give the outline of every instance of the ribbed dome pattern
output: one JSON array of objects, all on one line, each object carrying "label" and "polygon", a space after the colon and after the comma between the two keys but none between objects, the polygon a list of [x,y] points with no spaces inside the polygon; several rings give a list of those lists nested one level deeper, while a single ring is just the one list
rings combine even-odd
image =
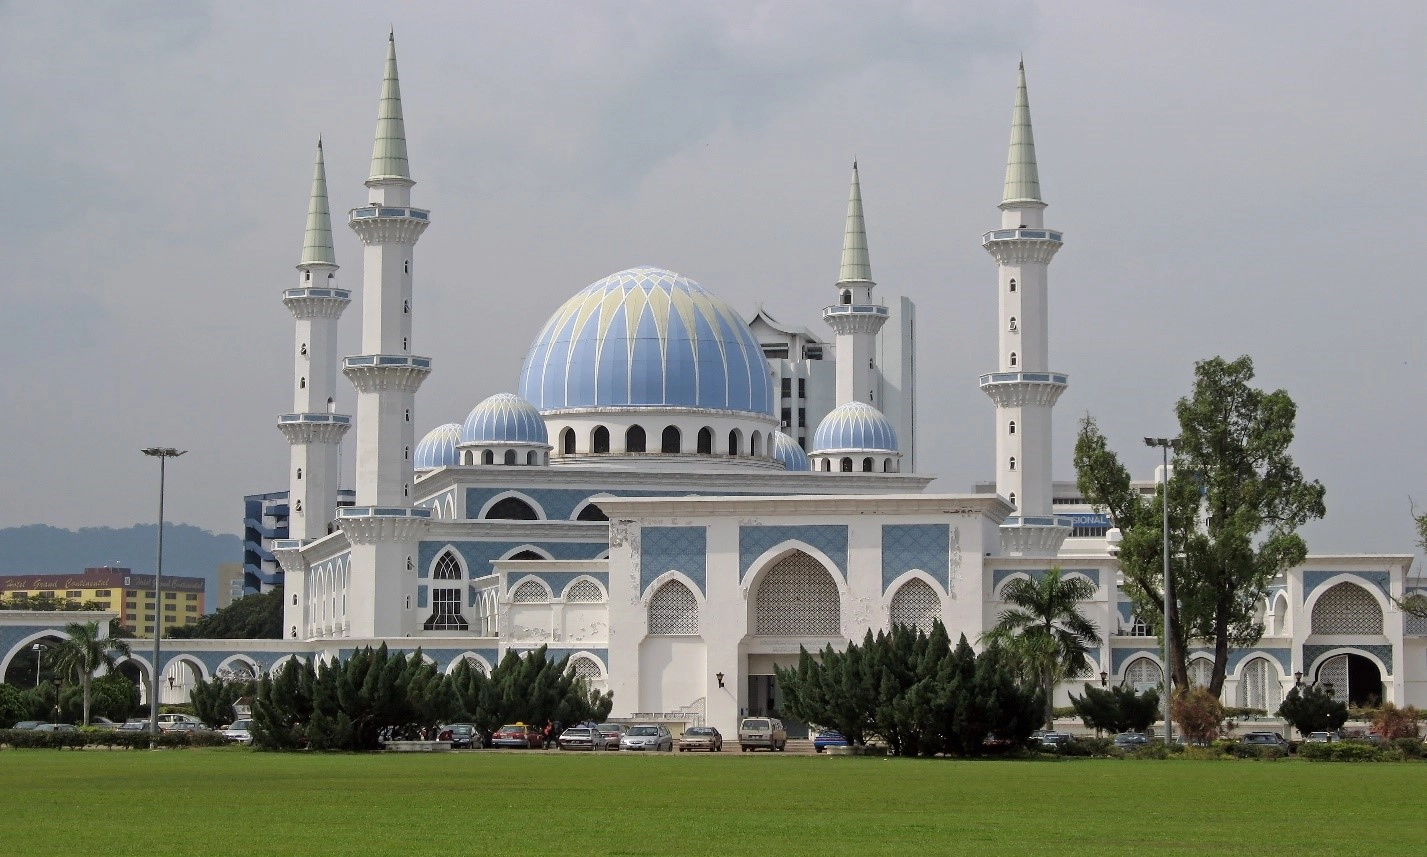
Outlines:
[{"label": "ribbed dome pattern", "polygon": [[525,399],[510,393],[500,393],[489,397],[478,404],[470,411],[461,429],[461,443],[509,444],[535,444],[548,445],[548,434],[542,418],[533,405]]},{"label": "ribbed dome pattern", "polygon": [[569,408],[686,407],[773,414],[773,388],[761,349],[745,322],[727,303],[685,276],[664,269],[646,266],[619,271],[582,289],[555,312],[533,342],[522,369],[519,392],[542,412]]},{"label": "ribbed dome pattern", "polygon": [[898,445],[895,431],[889,421],[878,409],[864,402],[854,401],[839,406],[827,414],[816,429],[813,440],[813,453],[856,451],[898,452]]},{"label": "ribbed dome pattern", "polygon": [[769,436],[772,448],[772,457],[782,463],[787,471],[806,471],[811,470],[811,464],[808,456],[795,439],[782,432],[774,432]]},{"label": "ribbed dome pattern", "polygon": [[426,434],[418,444],[415,451],[413,461],[415,470],[429,470],[458,464],[459,459],[457,449],[461,434],[461,426],[455,422],[436,427]]}]

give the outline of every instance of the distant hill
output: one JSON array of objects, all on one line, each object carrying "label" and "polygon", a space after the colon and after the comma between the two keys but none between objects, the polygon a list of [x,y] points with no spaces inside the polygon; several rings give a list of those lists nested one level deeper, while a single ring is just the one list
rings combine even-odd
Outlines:
[{"label": "distant hill", "polygon": [[[156,524],[140,524],[124,529],[98,527],[67,530],[45,525],[30,525],[0,529],[0,574],[55,573],[80,573],[84,567],[112,566],[129,568],[137,572],[153,573],[157,547]],[[164,531],[164,574],[201,577],[207,581],[207,607],[210,612],[217,603],[217,568],[220,563],[243,562],[242,538],[231,534],[216,534],[194,526],[182,524],[166,524]]]}]

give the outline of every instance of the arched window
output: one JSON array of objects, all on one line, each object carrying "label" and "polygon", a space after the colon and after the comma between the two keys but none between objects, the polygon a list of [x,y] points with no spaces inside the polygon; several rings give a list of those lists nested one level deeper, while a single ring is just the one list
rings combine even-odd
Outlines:
[{"label": "arched window", "polygon": [[538,456],[536,450],[531,450],[527,452],[526,460],[526,464],[532,466],[538,464]]},{"label": "arched window", "polygon": [[863,459],[862,466],[862,472],[873,472],[874,464],[872,457],[867,457]]},{"label": "arched window", "polygon": [[883,472],[888,473],[895,472],[894,462],[890,457],[883,460]]},{"label": "arched window", "polygon": [[1193,658],[1187,666],[1188,679],[1191,685],[1205,688],[1209,687],[1212,678],[1213,664],[1208,658]]},{"label": "arched window", "polygon": [[840,472],[853,472],[853,460],[849,457],[842,457],[840,464]]},{"label": "arched window", "polygon": [[1162,686],[1163,674],[1160,666],[1150,659],[1141,657],[1135,660],[1127,668],[1125,674],[1125,684],[1138,692]]},{"label": "arched window", "polygon": [[301,377],[299,383],[299,388],[304,390],[307,386],[307,383],[305,377]]},{"label": "arched window", "polygon": [[330,396],[327,400],[327,407],[328,413],[335,413],[335,400]]},{"label": "arched window", "polygon": [[1015,471],[1017,467],[1017,460],[1013,455],[1009,460],[1009,470]]},{"label": "arched window", "polygon": [[775,564],[760,583],[754,599],[755,633],[763,635],[798,636],[835,636],[841,633],[840,597],[836,583],[823,565],[807,553],[797,550]]},{"label": "arched window", "polygon": [[403,300],[403,314],[409,314],[410,310],[410,300]]},{"label": "arched window", "polygon": [[1008,429],[1008,434],[1012,435],[1016,434],[1017,430],[1016,422],[1013,420],[1009,422]]},{"label": "arched window", "polygon": [[411,413],[410,409],[405,409],[405,421],[410,423],[411,419]]},{"label": "arched window", "polygon": [[940,598],[934,589],[924,581],[914,578],[902,585],[892,599],[890,607],[890,625],[902,625],[930,633],[935,619],[940,618],[942,607]]},{"label": "arched window", "polygon": [[300,467],[296,469],[296,479],[300,481],[303,477],[303,471]]},{"label": "arched window", "polygon": [[410,260],[404,260],[404,273],[409,274],[410,272]]},{"label": "arched window", "polygon": [[[422,626],[426,630],[469,630],[469,625],[462,615],[461,587],[433,587],[431,591],[431,613]],[[446,550],[437,560],[432,571],[432,580],[458,581],[462,578],[460,564],[452,553]]]},{"label": "arched window", "polygon": [[462,453],[462,462],[466,465],[472,465],[474,461],[473,451],[467,450]]},{"label": "arched window", "polygon": [[1013,278],[1009,280],[1009,292],[1016,292],[1017,288],[1017,281]]},{"label": "arched window", "polygon": [[1009,356],[1009,366],[1014,367],[1018,366],[1018,357],[1016,352],[1011,352]]},{"label": "arched window", "polygon": [[686,585],[676,580],[669,580],[658,588],[650,599],[648,609],[648,634],[653,635],[686,635],[697,634],[699,630],[698,604],[696,598]]},{"label": "arched window", "polygon": [[679,435],[679,426],[673,425],[666,425],[664,428],[664,435],[661,439],[661,446],[659,446],[659,452],[682,452],[679,448],[679,442],[682,438]]},{"label": "arched window", "polygon": [[583,679],[586,684],[599,681],[603,675],[599,665],[589,657],[579,656],[571,660],[568,667],[574,674],[576,678]]},{"label": "arched window", "polygon": [[493,465],[494,461],[494,455],[493,450],[487,449],[482,452],[482,463],[486,465]]},{"label": "arched window", "polygon": [[564,600],[569,603],[598,603],[604,600],[603,592],[597,584],[587,579],[580,579],[569,585],[564,592]]},{"label": "arched window", "polygon": [[536,561],[547,559],[540,554],[528,549],[519,552],[507,558],[508,560],[525,561]]},{"label": "arched window", "polygon": [[842,305],[850,305],[852,302],[852,295],[849,289],[841,292],[840,301]]},{"label": "arched window", "polygon": [[1366,589],[1351,583],[1343,582],[1332,587],[1319,598],[1313,609],[1311,619],[1311,633],[1318,634],[1359,635],[1379,635],[1383,633],[1383,612],[1378,602]]},{"label": "arched window", "polygon": [[607,516],[595,503],[587,503],[580,511],[576,519],[580,521],[597,522],[605,522],[609,520]]},{"label": "arched window", "polygon": [[713,454],[713,429],[706,427],[699,430],[697,438],[697,453],[707,455]]},{"label": "arched window", "polygon": [[571,455],[575,454],[575,433],[573,429],[569,428],[565,428],[561,434],[561,451],[563,455]]},{"label": "arched window", "polygon": [[1014,332],[1018,330],[1016,317],[1012,316],[1009,320],[1009,324],[1008,327],[1009,331]]},{"label": "arched window", "polygon": [[596,427],[593,431],[592,436],[592,452],[597,453],[609,453],[610,449],[610,436],[607,428],[601,425]]},{"label": "arched window", "polygon": [[506,450],[503,459],[505,465],[516,465],[518,460],[516,450]]},{"label": "arched window", "polygon": [[498,501],[486,512],[485,519],[524,520],[538,520],[539,516],[531,505],[517,497],[509,496]]},{"label": "arched window", "polygon": [[[1010,503],[1014,508],[1016,505],[1016,494],[1013,492],[1011,492],[1008,497]],[[1172,583],[1172,577],[1171,580]]]},{"label": "arched window", "polygon": [[534,580],[526,580],[519,584],[512,593],[511,600],[515,603],[543,603],[550,601],[548,591],[542,584]]},{"label": "arched window", "polygon": [[728,441],[728,454],[731,456],[736,456],[740,454],[740,436],[737,429],[734,429],[729,432]]},{"label": "arched window", "polygon": [[1272,714],[1276,713],[1282,702],[1282,688],[1277,672],[1267,658],[1255,657],[1248,661],[1241,670],[1238,692],[1238,703],[1240,707],[1256,709]]},{"label": "arched window", "polygon": [[759,431],[755,431],[751,434],[750,443],[750,454],[755,457],[762,456],[762,436]]},{"label": "arched window", "polygon": [[646,435],[645,430],[640,426],[636,425],[631,427],[626,431],[625,446],[626,451],[632,453],[642,453],[646,452]]},{"label": "arched window", "polygon": [[450,550],[442,552],[434,564],[431,576],[433,580],[462,580],[461,568],[458,560]]},{"label": "arched window", "polygon": [[822,464],[822,470],[825,472],[830,472],[831,468],[831,463],[830,459],[823,459]]}]

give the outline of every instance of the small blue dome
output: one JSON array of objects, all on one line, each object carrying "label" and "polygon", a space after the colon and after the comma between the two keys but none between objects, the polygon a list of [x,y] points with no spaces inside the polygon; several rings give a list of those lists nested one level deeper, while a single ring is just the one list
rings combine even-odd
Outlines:
[{"label": "small blue dome", "polygon": [[569,299],[552,315],[534,341],[523,364],[518,391],[542,412],[576,408],[665,407],[712,409],[773,415],[773,386],[762,350],[743,318],[721,299],[686,277],[664,269],[646,266],[623,270],[591,284]]},{"label": "small blue dome", "polygon": [[773,458],[782,463],[787,471],[811,471],[811,464],[808,456],[799,444],[790,436],[780,431],[771,433],[770,438]]},{"label": "small blue dome", "polygon": [[449,423],[437,427],[428,432],[417,445],[413,458],[415,470],[428,470],[459,464],[457,445],[460,441],[461,427],[458,423]]},{"label": "small blue dome", "polygon": [[890,422],[878,409],[864,402],[854,401],[839,406],[827,414],[817,427],[813,441],[813,453],[855,451],[898,452],[898,444],[895,431]]},{"label": "small blue dome", "polygon": [[531,403],[513,394],[499,393],[482,401],[471,410],[461,429],[460,443],[495,444],[533,444],[548,445],[548,435],[543,419]]}]

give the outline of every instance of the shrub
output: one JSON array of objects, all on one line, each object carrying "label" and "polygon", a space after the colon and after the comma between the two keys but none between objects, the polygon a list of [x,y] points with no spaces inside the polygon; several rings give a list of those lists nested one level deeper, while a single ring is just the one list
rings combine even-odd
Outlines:
[{"label": "shrub", "polygon": [[1197,761],[1214,761],[1223,760],[1225,756],[1221,748],[1217,746],[1190,746],[1181,748],[1180,757],[1186,760]]},{"label": "shrub", "polygon": [[1170,752],[1162,742],[1160,743],[1154,743],[1140,747],[1125,754],[1124,758],[1133,759],[1165,760],[1169,758]]},{"label": "shrub", "polygon": [[[0,745],[16,749],[76,749],[86,747],[103,747],[127,749],[149,749],[151,736],[145,731],[117,730],[94,730],[90,729],[72,733],[50,732],[40,732],[29,730],[0,730]],[[160,748],[209,747],[227,745],[227,741],[220,733],[207,731],[159,733],[157,743]]]},{"label": "shrub", "polygon": [[1304,737],[1315,731],[1336,731],[1346,722],[1348,714],[1347,705],[1334,699],[1331,685],[1315,685],[1297,685],[1286,694],[1278,713],[1286,720]]},{"label": "shrub", "polygon": [[1314,761],[1357,762],[1388,761],[1392,758],[1391,754],[1385,753],[1370,743],[1350,742],[1333,742],[1329,743],[1305,743],[1299,749],[1299,757]]},{"label": "shrub", "polygon": [[1269,745],[1244,744],[1238,741],[1220,741],[1215,743],[1215,747],[1220,752],[1230,757],[1240,759],[1265,760],[1274,760],[1286,758],[1288,754],[1288,748]]},{"label": "shrub", "polygon": [[1218,737],[1220,726],[1224,719],[1224,708],[1219,699],[1203,687],[1193,686],[1186,688],[1182,687],[1174,692],[1172,703],[1172,714],[1185,736],[1195,741],[1206,742]]},{"label": "shrub", "polygon": [[1422,741],[1415,737],[1398,737],[1391,742],[1392,746],[1405,760],[1420,759],[1424,757],[1424,746]]},{"label": "shrub", "polygon": [[1070,741],[1057,746],[1056,750],[1061,755],[1069,757],[1103,757],[1116,755],[1112,738],[1099,738],[1086,736],[1084,737],[1073,737]]},{"label": "shrub", "polygon": [[1400,708],[1390,702],[1383,704],[1372,718],[1373,731],[1382,736],[1384,740],[1389,741],[1404,737],[1417,738],[1419,733],[1420,713],[1413,705]]}]

